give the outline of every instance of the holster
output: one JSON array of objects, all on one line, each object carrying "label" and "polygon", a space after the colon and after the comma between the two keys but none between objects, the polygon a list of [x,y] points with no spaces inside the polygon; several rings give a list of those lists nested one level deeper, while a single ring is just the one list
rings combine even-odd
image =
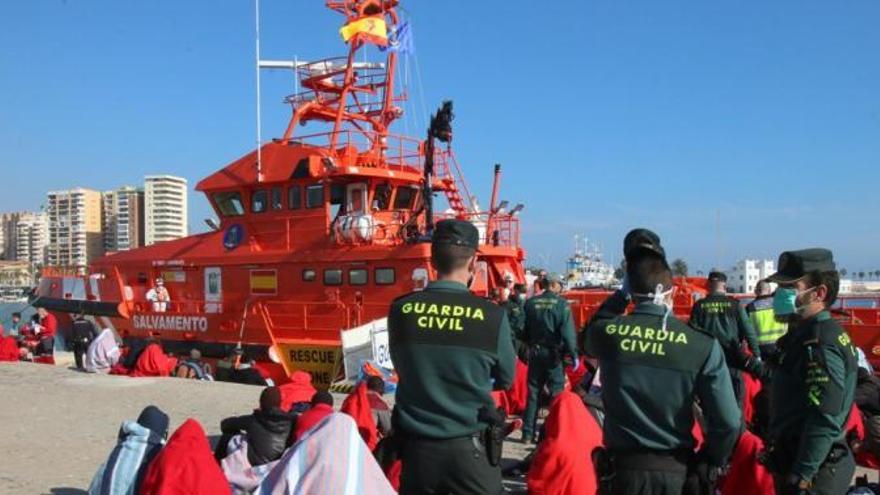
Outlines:
[{"label": "holster", "polygon": [[712,467],[703,457],[698,454],[688,464],[688,468],[685,482],[682,492],[683,495],[714,495],[717,478],[717,470]]},{"label": "holster", "polygon": [[616,471],[615,465],[613,457],[609,451],[603,448],[598,448],[593,451],[592,456],[598,487],[597,495],[611,495],[613,492],[613,483]]},{"label": "holster", "polygon": [[478,412],[478,419],[489,424],[483,432],[481,436],[481,441],[485,447],[488,460],[492,466],[499,466],[502,457],[503,443],[505,436],[504,431],[506,415],[501,408],[493,409],[482,407]]}]

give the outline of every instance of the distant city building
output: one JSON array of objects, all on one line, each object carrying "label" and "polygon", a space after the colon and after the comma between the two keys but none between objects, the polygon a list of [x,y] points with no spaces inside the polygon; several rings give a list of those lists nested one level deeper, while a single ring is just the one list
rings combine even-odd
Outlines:
[{"label": "distant city building", "polygon": [[[0,262],[0,286],[15,287],[27,287],[34,285],[34,279],[28,263],[20,261],[8,261],[4,260]],[[4,295],[0,292],[0,296]]]},{"label": "distant city building", "polygon": [[49,192],[47,196],[48,201],[47,208],[49,232],[48,264],[53,266],[84,267],[93,259],[103,254],[102,217],[102,194],[97,191],[81,188],[77,188],[69,190]]},{"label": "distant city building", "polygon": [[140,247],[144,245],[144,198],[145,194],[143,190],[130,186],[124,186],[119,189],[102,193],[102,224],[103,244],[105,252],[123,251]]},{"label": "distant city building", "polygon": [[9,212],[7,213],[0,213],[0,259],[5,260],[16,260],[16,226],[18,221],[21,216],[28,212]]},{"label": "distant city building", "polygon": [[149,245],[159,242],[185,237],[187,233],[187,182],[185,178],[167,175],[154,175],[145,177],[145,230],[145,245]]},{"label": "distant city building", "polygon": [[736,265],[726,272],[728,280],[727,285],[730,292],[753,294],[757,282],[770,276],[775,272],[775,264],[774,260],[744,259],[737,262]]},{"label": "distant city building", "polygon": [[42,266],[46,264],[48,252],[49,233],[48,228],[48,217],[46,213],[41,212],[39,213],[26,213],[21,215],[16,224],[16,260],[28,263],[33,266]]}]

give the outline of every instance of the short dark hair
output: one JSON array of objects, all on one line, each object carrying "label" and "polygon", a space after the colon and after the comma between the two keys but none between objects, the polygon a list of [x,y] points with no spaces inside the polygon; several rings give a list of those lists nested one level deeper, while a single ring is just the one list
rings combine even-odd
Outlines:
[{"label": "short dark hair", "polygon": [[332,407],[334,403],[333,395],[326,391],[317,391],[313,396],[311,400],[311,405],[314,406],[318,404],[324,404],[328,405]]},{"label": "short dark hair", "polygon": [[281,396],[280,389],[276,387],[267,387],[261,392],[260,399],[260,410],[266,412],[270,410],[281,406]]},{"label": "short dark hair", "polygon": [[385,383],[382,377],[371,375],[366,379],[366,385],[367,389],[384,395],[385,389]]},{"label": "short dark hair", "polygon": [[447,274],[466,266],[468,262],[476,253],[475,249],[469,247],[449,244],[432,244],[431,253],[431,261],[434,268],[441,274]]},{"label": "short dark hair", "polygon": [[657,255],[646,254],[630,261],[627,265],[627,276],[630,287],[633,292],[641,294],[645,294],[654,293],[657,285],[661,285],[665,289],[671,288],[672,284],[672,273],[665,259]]},{"label": "short dark hair", "polygon": [[538,280],[539,287],[543,290],[546,290],[550,288],[551,284],[551,281],[549,277],[543,277]]},{"label": "short dark hair", "polygon": [[527,293],[528,289],[526,285],[520,283],[516,283],[513,288],[514,292],[521,293]]},{"label": "short dark hair", "polygon": [[17,318],[21,319],[21,313],[19,312],[13,312],[11,316],[13,318]]},{"label": "short dark hair", "polygon": [[808,273],[807,282],[811,288],[821,285],[825,285],[827,288],[827,293],[824,302],[826,308],[832,306],[836,301],[839,293],[840,277],[838,272],[834,270],[829,271],[815,271]]}]

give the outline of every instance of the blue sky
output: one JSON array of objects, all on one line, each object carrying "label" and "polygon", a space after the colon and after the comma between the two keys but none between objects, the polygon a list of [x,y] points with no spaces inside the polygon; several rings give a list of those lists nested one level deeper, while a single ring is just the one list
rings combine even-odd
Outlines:
[{"label": "blue sky", "polygon": [[[880,269],[880,3],[873,1],[778,0],[773,2],[412,0],[404,3],[413,26],[422,85],[413,94],[422,95],[429,110],[435,108],[444,97],[456,100],[456,151],[472,187],[486,204],[493,162],[504,166],[502,198],[526,203],[524,241],[533,262],[559,267],[571,249],[573,235],[584,233],[603,244],[608,257],[618,258],[622,235],[633,226],[649,226],[659,231],[671,255],[706,270],[720,257],[723,267],[742,256],[776,256],[780,250],[818,245],[834,249],[840,265],[852,270]],[[180,173],[192,183],[254,148],[253,3],[250,0],[120,2],[116,0],[3,2],[0,7],[0,211],[38,208],[48,190],[80,186],[103,189],[139,182],[146,173]],[[342,19],[324,7],[322,0],[263,0],[263,57],[308,59],[345,54],[337,31]],[[279,100],[292,91],[292,78],[284,73],[264,73],[264,138],[282,134],[289,111]],[[191,195],[191,227],[198,230],[210,212],[203,197]],[[415,96],[406,128],[424,130],[422,96]],[[716,247],[716,216],[720,213],[721,251]]]}]

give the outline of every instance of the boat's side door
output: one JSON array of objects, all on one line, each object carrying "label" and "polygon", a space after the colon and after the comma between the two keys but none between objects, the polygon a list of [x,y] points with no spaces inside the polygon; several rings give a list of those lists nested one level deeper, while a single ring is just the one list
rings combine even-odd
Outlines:
[{"label": "boat's side door", "polygon": [[222,312],[222,279],[220,267],[206,267],[204,271],[204,291],[205,313],[218,313]]}]

